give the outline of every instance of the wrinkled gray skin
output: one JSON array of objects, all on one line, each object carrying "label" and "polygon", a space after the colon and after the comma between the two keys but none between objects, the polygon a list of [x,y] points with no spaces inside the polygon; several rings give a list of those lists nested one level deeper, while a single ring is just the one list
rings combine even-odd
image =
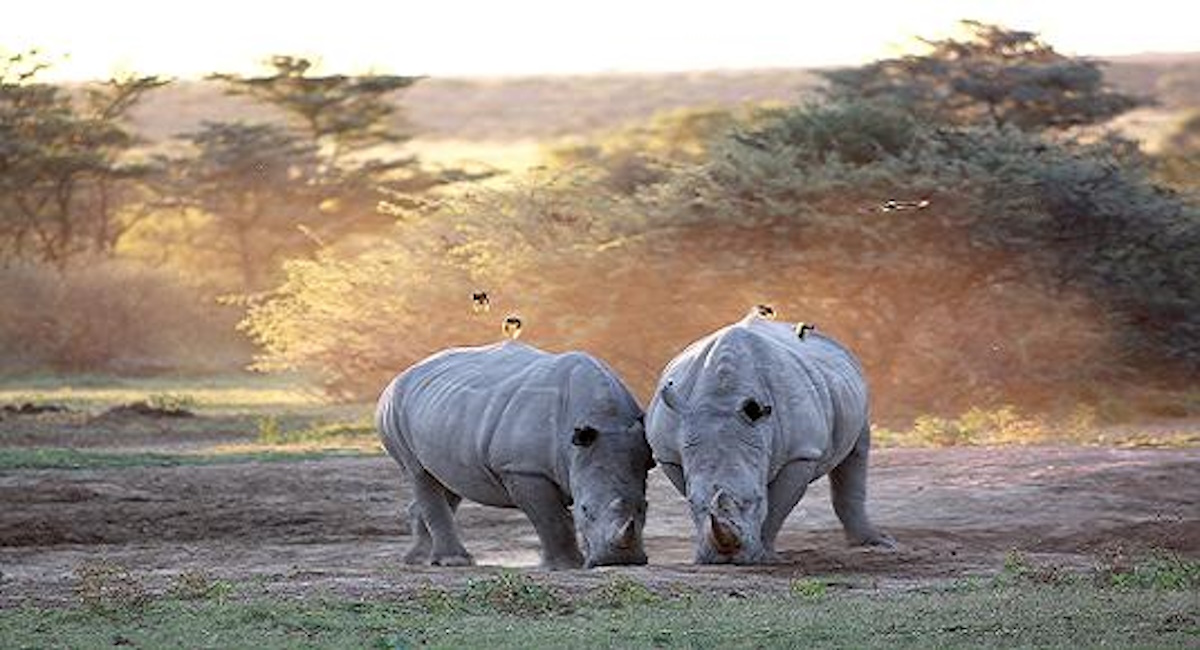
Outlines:
[{"label": "wrinkled gray skin", "polygon": [[869,440],[868,393],[859,363],[846,349],[828,337],[812,331],[800,339],[791,325],[750,316],[691,344],[666,367],[647,413],[646,433],[657,462],[690,505],[697,533],[695,558],[698,563],[756,564],[777,561],[774,543],[783,523],[813,481],[828,473],[834,507],[850,543],[893,547],[894,541],[871,524],[865,510]]},{"label": "wrinkled gray skin", "polygon": [[453,514],[462,498],[493,506],[521,508],[533,523],[541,543],[542,566],[553,569],[646,563],[642,539],[646,508],[646,476],[652,464],[639,405],[612,370],[595,358],[579,352],[553,355],[511,340],[492,346],[449,349],[416,364],[395,378],[380,396],[375,419],[386,449],[411,477],[415,498],[409,510],[415,543],[404,559],[408,564],[470,565],[473,560],[462,544]]}]

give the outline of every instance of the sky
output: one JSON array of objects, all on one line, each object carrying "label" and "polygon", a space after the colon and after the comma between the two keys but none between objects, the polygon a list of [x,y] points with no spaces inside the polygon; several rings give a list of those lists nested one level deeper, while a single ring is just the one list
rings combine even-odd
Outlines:
[{"label": "sky", "polygon": [[117,0],[15,0],[0,9],[0,52],[14,53],[37,47],[54,65],[46,79],[105,78],[119,72],[189,78],[219,71],[249,74],[263,71],[262,62],[273,54],[293,54],[319,61],[323,72],[453,76],[476,76],[803,67],[858,64],[913,51],[916,36],[939,38],[955,35],[959,19],[969,18],[1037,32],[1064,54],[1093,56],[1200,50],[1200,7],[1192,0],[890,0],[742,0],[719,2],[664,0],[340,0],[333,2],[261,0],[207,0],[200,2]]}]

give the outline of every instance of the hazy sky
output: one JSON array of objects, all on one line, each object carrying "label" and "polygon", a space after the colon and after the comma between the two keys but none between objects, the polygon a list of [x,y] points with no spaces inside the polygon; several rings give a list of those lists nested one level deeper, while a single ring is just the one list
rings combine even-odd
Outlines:
[{"label": "hazy sky", "polygon": [[119,71],[195,77],[214,71],[253,72],[268,55],[287,52],[321,60],[325,71],[353,73],[367,71],[445,76],[768,67],[796,67],[859,63],[900,53],[912,44],[912,36],[942,37],[953,34],[958,19],[972,18],[1035,31],[1064,53],[1097,55],[1200,50],[1200,6],[1193,0],[1002,0],[820,0],[739,0],[728,2],[669,0],[412,0],[314,2],[266,0],[206,0],[199,2],[112,0],[13,0],[0,9],[0,51],[14,52],[37,47],[54,60],[57,77],[104,77]]}]

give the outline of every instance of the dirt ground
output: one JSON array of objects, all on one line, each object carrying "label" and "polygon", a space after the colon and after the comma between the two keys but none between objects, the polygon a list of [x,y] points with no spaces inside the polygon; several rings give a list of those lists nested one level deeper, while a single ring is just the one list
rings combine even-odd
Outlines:
[{"label": "dirt ground", "polygon": [[[237,584],[238,595],[402,597],[428,584],[452,586],[506,567],[537,567],[537,540],[530,525],[519,512],[464,503],[459,516],[466,544],[480,566],[463,570],[404,566],[400,560],[410,541],[402,514],[410,491],[390,458],[368,457],[289,462],[83,470],[8,471],[0,474],[0,605],[72,603],[77,570],[91,562],[113,562],[127,567],[151,589],[164,590],[178,574],[196,571]],[[621,573],[663,591],[683,589],[740,594],[787,589],[792,578],[811,575],[852,588],[904,589],[968,576],[996,574],[1010,550],[1020,550],[1031,562],[1085,568],[1117,555],[1167,550],[1200,557],[1200,449],[1154,450],[1026,447],[1018,448],[885,449],[873,452],[869,507],[877,523],[900,541],[895,552],[847,548],[829,503],[827,481],[818,481],[788,520],[778,545],[787,563],[764,567],[699,567],[691,565],[691,525],[684,504],[659,470],[652,473],[647,533],[648,566],[542,573],[538,577],[567,591],[590,589]]]}]

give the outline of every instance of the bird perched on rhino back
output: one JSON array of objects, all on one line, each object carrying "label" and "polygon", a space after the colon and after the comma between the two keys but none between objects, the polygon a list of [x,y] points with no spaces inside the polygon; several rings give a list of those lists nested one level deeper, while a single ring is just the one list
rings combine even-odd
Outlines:
[{"label": "bird perched on rhino back", "polygon": [[491,345],[448,349],[415,364],[395,378],[380,395],[375,420],[386,449],[413,483],[414,499],[409,509],[414,544],[404,559],[410,564],[465,565],[474,562],[461,541],[453,512],[463,498],[492,506],[521,508],[530,518],[541,542],[542,565],[552,569],[613,564],[645,564],[642,536],[646,509],[646,478],[653,461],[645,439],[641,408],[617,375],[603,362],[582,352],[551,354],[512,340]]},{"label": "bird perched on rhino back", "polygon": [[763,318],[754,309],[745,318],[692,343],[666,366],[647,411],[646,432],[657,462],[689,504],[697,533],[695,555],[697,562],[753,564],[777,560],[775,540],[784,521],[812,481],[829,474],[833,505],[849,540],[855,544],[894,546],[893,540],[870,523],[865,507],[869,437],[868,392],[861,366],[851,352],[831,338],[809,329]]}]

